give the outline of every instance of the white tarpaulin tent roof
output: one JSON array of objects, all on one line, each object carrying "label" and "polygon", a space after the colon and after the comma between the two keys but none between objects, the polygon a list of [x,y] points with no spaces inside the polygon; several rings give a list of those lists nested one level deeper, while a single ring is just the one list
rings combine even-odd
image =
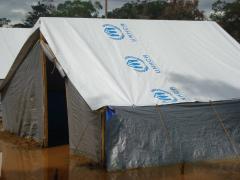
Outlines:
[{"label": "white tarpaulin tent roof", "polygon": [[4,79],[5,78],[13,63],[19,52],[24,44],[31,33],[31,31],[30,29],[18,28],[0,28],[0,79]]},{"label": "white tarpaulin tent roof", "polygon": [[120,106],[145,106],[199,101],[204,102],[236,99],[240,99],[240,45],[219,26],[215,22],[201,21],[175,21],[141,20],[85,19],[75,18],[41,18],[34,28],[39,28],[66,74],[76,88],[88,104],[94,110],[107,105]]}]

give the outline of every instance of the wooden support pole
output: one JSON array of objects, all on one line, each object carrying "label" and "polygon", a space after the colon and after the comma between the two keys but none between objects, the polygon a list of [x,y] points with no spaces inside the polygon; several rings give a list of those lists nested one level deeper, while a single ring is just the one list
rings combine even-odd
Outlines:
[{"label": "wooden support pole", "polygon": [[105,18],[108,18],[108,0],[105,0]]},{"label": "wooden support pole", "polygon": [[181,175],[184,175],[185,173],[185,163],[186,162],[182,161],[180,171]]},{"label": "wooden support pole", "polygon": [[103,110],[101,112],[101,166],[104,167],[105,165],[105,158],[106,160],[105,153],[105,138],[106,122],[106,110],[104,107]]},{"label": "wooden support pole", "polygon": [[[47,96],[48,98],[47,89],[47,75],[46,62],[46,58],[44,52],[41,47],[40,58],[42,65],[42,71],[43,87],[43,102],[44,110],[43,108],[44,113],[44,117],[43,121],[44,125],[44,138],[43,145],[44,147],[48,147],[48,101]],[[45,40],[42,34],[40,32],[40,41],[45,41]]]}]

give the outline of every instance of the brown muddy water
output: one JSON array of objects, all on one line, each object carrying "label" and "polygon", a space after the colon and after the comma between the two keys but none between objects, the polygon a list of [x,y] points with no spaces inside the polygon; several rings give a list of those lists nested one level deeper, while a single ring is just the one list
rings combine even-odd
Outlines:
[{"label": "brown muddy water", "polygon": [[184,175],[181,175],[181,165],[168,166],[151,168],[146,168],[114,172],[109,173],[102,169],[90,165],[88,161],[82,157],[78,158],[71,156],[67,145],[45,149],[20,147],[20,146],[13,142],[9,142],[6,138],[4,141],[0,138],[0,152],[2,152],[2,164],[0,164],[1,170],[1,179],[18,179],[22,180],[29,179],[37,180],[54,179],[85,179],[89,180],[94,179],[105,180],[130,180],[134,179],[139,180],[169,179],[184,180],[203,180],[240,179],[240,160],[232,160],[186,164],[184,170]]}]

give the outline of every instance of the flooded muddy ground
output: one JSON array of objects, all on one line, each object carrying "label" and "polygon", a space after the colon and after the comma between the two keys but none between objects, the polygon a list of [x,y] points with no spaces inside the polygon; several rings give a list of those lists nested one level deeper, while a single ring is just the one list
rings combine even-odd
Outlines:
[{"label": "flooded muddy ground", "polygon": [[106,172],[105,170],[95,166],[88,160],[83,157],[78,157],[70,155],[69,150],[67,145],[52,148],[42,149],[29,142],[20,143],[18,138],[8,134],[0,133],[0,151],[2,155],[1,173],[1,179],[18,179],[22,180],[29,179],[37,180],[54,179],[85,179],[89,180],[94,179],[105,180],[122,180],[120,179],[128,180],[137,179],[135,180],[157,179],[192,180],[192,179],[196,180],[209,179],[213,180],[230,179],[240,179],[240,160],[230,160],[209,162],[193,163],[186,163],[184,169],[184,175],[181,174],[181,165],[176,165],[159,167],[136,169],[124,171],[112,172]]}]

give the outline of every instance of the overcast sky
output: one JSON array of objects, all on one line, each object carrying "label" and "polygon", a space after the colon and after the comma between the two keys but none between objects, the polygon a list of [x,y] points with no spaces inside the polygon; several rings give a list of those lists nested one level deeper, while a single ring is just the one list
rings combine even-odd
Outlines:
[{"label": "overcast sky", "polygon": [[[32,4],[37,2],[37,0],[0,0],[0,17],[6,17],[12,20],[13,23],[20,22],[25,16],[27,11],[28,12],[30,9],[30,7]],[[208,14],[209,14],[211,10],[211,6],[214,1],[215,3],[215,0],[199,0],[199,7],[200,9],[205,11],[207,15]],[[121,7],[121,5],[132,0],[109,0],[109,10],[110,10],[117,7]],[[53,1],[57,3],[63,2],[66,0],[55,0]],[[99,0],[103,5],[104,0]],[[231,0],[225,0],[228,1],[233,1]]]}]

